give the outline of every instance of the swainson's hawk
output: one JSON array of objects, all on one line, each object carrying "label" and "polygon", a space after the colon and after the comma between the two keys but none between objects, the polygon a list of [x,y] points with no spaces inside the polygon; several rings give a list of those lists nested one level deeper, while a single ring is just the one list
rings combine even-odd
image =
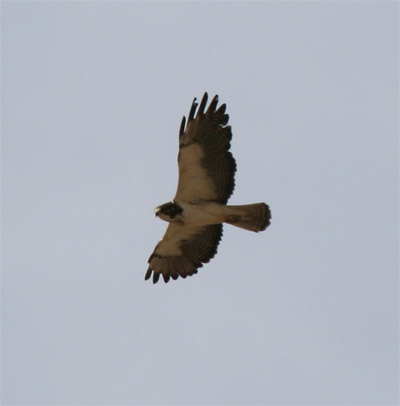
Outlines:
[{"label": "swainson's hawk", "polygon": [[231,127],[227,125],[229,117],[225,112],[227,106],[223,103],[217,110],[218,96],[214,97],[205,112],[208,96],[205,92],[196,115],[197,103],[195,97],[189,113],[188,121],[183,117],[179,133],[179,153],[178,157],[179,177],[177,191],[173,200],[160,206],[155,209],[156,215],[169,223],[166,233],[156,246],[148,261],[149,266],[145,276],[146,281],[153,275],[153,283],[157,283],[161,274],[165,282],[180,277],[185,278],[194,274],[215,255],[222,236],[223,223],[228,223],[244,229],[256,232],[263,231],[270,224],[271,214],[268,205],[264,203],[258,203],[246,205],[226,205],[234,189],[234,177],[236,169],[236,163],[229,149],[232,136]]}]

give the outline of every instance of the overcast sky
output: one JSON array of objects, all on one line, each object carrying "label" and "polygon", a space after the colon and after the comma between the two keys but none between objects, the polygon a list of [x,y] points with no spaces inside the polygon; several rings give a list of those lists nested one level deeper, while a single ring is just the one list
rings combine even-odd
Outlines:
[{"label": "overcast sky", "polygon": [[[253,405],[386,405],[398,403],[398,258],[398,185],[399,3],[394,1],[284,2],[2,2],[2,401],[4,405]],[[272,210],[272,225],[259,235],[227,225],[216,257],[193,277],[154,285],[144,279],[148,258],[168,225],[154,216],[154,208],[174,197],[177,180],[178,131],[182,115],[187,115],[194,96],[200,98],[206,90],[226,104],[233,131],[232,149],[238,168],[232,205],[266,201]]]}]

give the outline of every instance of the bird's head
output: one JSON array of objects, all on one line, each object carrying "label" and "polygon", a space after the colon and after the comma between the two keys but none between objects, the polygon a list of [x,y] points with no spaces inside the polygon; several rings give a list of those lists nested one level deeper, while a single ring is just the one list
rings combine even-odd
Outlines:
[{"label": "bird's head", "polygon": [[159,206],[155,209],[155,215],[166,221],[173,223],[179,224],[183,224],[183,210],[178,204],[173,201],[166,203]]}]

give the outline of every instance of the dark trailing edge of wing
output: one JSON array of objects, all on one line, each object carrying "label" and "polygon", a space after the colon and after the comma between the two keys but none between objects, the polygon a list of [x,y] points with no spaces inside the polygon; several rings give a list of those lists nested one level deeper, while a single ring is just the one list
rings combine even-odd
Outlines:
[{"label": "dark trailing edge of wing", "polygon": [[[204,263],[208,263],[215,255],[223,233],[223,224],[216,224],[203,227],[198,234],[194,235],[190,239],[182,241],[181,249],[183,254],[179,256],[163,256],[156,253],[157,247],[148,260],[149,266],[144,279],[147,280],[153,275],[153,283],[157,283],[162,274],[165,283],[169,282],[170,278],[175,280],[179,277],[185,278],[198,272],[198,268],[202,267]],[[163,267],[162,271],[155,270],[151,263],[154,258],[163,260],[168,266]]]},{"label": "dark trailing edge of wing", "polygon": [[[184,115],[182,119],[179,133],[180,139],[188,132],[192,142],[196,142],[203,146],[205,151],[205,156],[202,162],[209,175],[215,182],[218,195],[217,201],[221,203],[226,204],[234,189],[235,184],[234,177],[236,170],[236,162],[229,150],[232,137],[231,127],[227,125],[229,120],[229,115],[225,113],[227,105],[223,104],[217,109],[218,100],[218,95],[214,96],[206,111],[205,110],[209,95],[205,92],[196,115],[196,111],[198,104],[196,98],[194,98],[188,117],[187,123]],[[180,143],[180,149],[185,148],[186,144]],[[197,124],[190,126],[194,120]]]}]

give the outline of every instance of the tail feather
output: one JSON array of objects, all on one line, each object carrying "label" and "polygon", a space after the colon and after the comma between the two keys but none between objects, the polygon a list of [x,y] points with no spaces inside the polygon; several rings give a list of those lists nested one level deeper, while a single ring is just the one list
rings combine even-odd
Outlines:
[{"label": "tail feather", "polygon": [[251,231],[257,232],[265,230],[270,224],[271,214],[270,210],[268,205],[264,203],[255,203],[255,204],[232,206],[227,206],[230,212],[225,221],[225,222],[244,229]]}]

